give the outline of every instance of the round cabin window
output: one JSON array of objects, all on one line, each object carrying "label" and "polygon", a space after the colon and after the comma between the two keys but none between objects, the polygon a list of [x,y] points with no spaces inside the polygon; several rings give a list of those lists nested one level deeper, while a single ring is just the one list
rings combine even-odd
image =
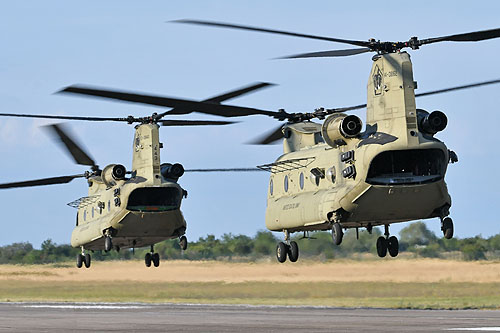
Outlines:
[{"label": "round cabin window", "polygon": [[318,186],[320,183],[320,177],[311,172],[310,177],[311,182],[315,185]]},{"label": "round cabin window", "polygon": [[94,218],[94,207],[92,207],[92,218]]},{"label": "round cabin window", "polygon": [[108,200],[108,212],[110,212],[111,206],[110,200]]},{"label": "round cabin window", "polygon": [[328,169],[326,175],[327,179],[333,183],[335,183],[336,177],[336,170],[334,166],[332,166],[332,167]]},{"label": "round cabin window", "polygon": [[273,195],[273,181],[271,178],[269,187],[270,195]]},{"label": "round cabin window", "polygon": [[85,210],[83,214],[84,221],[86,221],[86,215],[87,215]]},{"label": "round cabin window", "polygon": [[304,187],[304,175],[301,171],[299,178],[299,182],[300,188],[302,190]]},{"label": "round cabin window", "polygon": [[286,193],[288,190],[288,176],[285,176],[284,181],[284,189]]}]

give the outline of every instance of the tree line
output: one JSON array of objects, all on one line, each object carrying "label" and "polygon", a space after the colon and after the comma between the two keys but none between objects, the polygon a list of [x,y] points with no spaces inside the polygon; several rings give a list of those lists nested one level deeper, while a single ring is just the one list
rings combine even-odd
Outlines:
[{"label": "tree line", "polygon": [[[225,234],[218,238],[211,234],[189,243],[188,250],[181,251],[177,240],[167,240],[155,245],[155,250],[164,259],[211,260],[232,260],[251,261],[266,257],[274,256],[277,243],[282,240],[269,231],[258,231],[254,237],[243,235]],[[438,236],[427,228],[424,222],[415,222],[401,230],[399,239],[400,245],[400,255],[404,253],[412,257],[449,258],[467,260],[488,260],[500,258],[500,234],[487,238],[479,236],[460,239],[455,238],[448,240]],[[318,232],[310,233],[308,238],[303,238],[301,234],[294,234],[293,240],[298,241],[301,259],[306,257],[319,260],[329,260],[337,258],[358,258],[371,255],[376,256],[376,240],[382,233],[379,228],[374,228],[371,234],[364,230],[359,230],[359,239],[356,238],[356,229],[350,229],[344,234],[343,243],[339,246],[333,245],[330,232]],[[36,249],[29,243],[16,243],[0,247],[0,264],[34,264],[55,263],[73,260],[80,251],[66,244],[59,245],[48,239],[43,242],[40,249]],[[143,259],[148,248],[107,252],[97,251],[91,255],[97,260],[116,260]]]}]

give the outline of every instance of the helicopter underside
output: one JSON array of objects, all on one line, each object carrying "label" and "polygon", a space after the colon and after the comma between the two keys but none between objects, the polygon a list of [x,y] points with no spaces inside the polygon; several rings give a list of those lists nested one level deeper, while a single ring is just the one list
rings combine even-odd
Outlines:
[{"label": "helicopter underside", "polygon": [[[130,211],[117,223],[112,228],[112,238],[114,247],[125,248],[137,248],[152,245],[167,239],[176,238],[184,235],[186,228],[186,223],[179,208],[175,210],[159,212],[142,212]],[[89,250],[104,250],[104,236],[102,228],[88,228],[88,234],[80,236],[78,240],[74,239],[77,229],[73,232],[72,243],[73,247],[82,246]]]},{"label": "helicopter underside", "polygon": [[[341,208],[337,209],[341,214],[340,222],[343,228],[365,227],[369,225],[374,226],[437,217],[451,206],[451,198],[448,193],[444,179],[436,182],[413,185],[367,185],[366,189],[356,197],[346,201],[346,197],[335,200],[341,203]],[[267,228],[272,231],[280,231],[285,229],[291,232],[322,230],[332,229],[333,217],[329,220],[326,216],[328,209],[325,205],[318,206],[315,215],[319,217],[324,215],[324,219],[316,219],[304,218],[306,214],[300,211],[303,206],[281,199],[279,205],[284,207],[297,206],[299,210],[292,214],[288,214],[284,220],[280,218],[266,221]],[[298,196],[289,200],[308,201],[305,197]],[[272,210],[278,207],[267,207]],[[336,209],[331,209],[332,214]]]}]

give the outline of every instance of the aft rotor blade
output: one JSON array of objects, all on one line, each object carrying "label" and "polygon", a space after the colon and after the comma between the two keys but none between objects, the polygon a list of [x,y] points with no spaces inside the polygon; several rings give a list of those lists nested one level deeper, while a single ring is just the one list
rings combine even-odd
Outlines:
[{"label": "aft rotor blade", "polygon": [[264,171],[264,170],[254,167],[252,168],[223,168],[203,169],[188,169],[184,171],[186,172],[253,172]]},{"label": "aft rotor blade", "polygon": [[305,53],[287,56],[276,58],[279,59],[287,59],[308,58],[329,57],[333,57],[350,56],[364,53],[372,51],[368,48],[357,48],[355,49],[336,50],[326,51],[315,52],[309,53]]},{"label": "aft rotor blade", "polygon": [[249,144],[253,144],[262,145],[271,144],[283,138],[282,125],[280,125],[280,126],[273,130],[250,142],[249,143]]},{"label": "aft rotor blade", "polygon": [[[233,117],[253,115],[259,114],[273,117],[281,114],[275,111],[262,110],[253,108],[202,102],[184,99],[127,92],[74,85],[60,91],[64,93],[70,93],[116,100],[166,107],[179,108],[186,110],[194,110],[191,112],[196,112],[227,117]],[[164,113],[169,115],[169,112]]]},{"label": "aft rotor blade", "polygon": [[305,38],[348,44],[365,47],[369,46],[369,42],[353,40],[349,40],[329,37],[291,32],[280,30],[271,29],[249,26],[233,24],[211,21],[197,20],[187,19],[181,19],[179,20],[169,21],[175,23],[179,23],[208,26],[224,28],[237,29],[242,30],[262,32]]},{"label": "aft rotor blade", "polygon": [[472,42],[479,41],[496,38],[500,37],[500,28],[495,28],[497,29],[493,29],[471,32],[467,33],[457,34],[440,37],[431,38],[420,40],[421,45],[425,44],[429,44],[437,42],[447,41],[462,42]]},{"label": "aft rotor blade", "polygon": [[226,125],[235,123],[239,122],[223,121],[199,120],[163,120],[159,122],[164,126],[188,126],[219,125]]},{"label": "aft rotor blade", "polygon": [[419,97],[433,95],[452,91],[461,90],[477,87],[500,83],[500,79],[496,79],[496,80],[487,81],[471,84],[459,86],[448,88],[437,90],[422,93],[416,94],[415,93],[415,97]]},{"label": "aft rotor blade", "polygon": [[96,168],[97,166],[92,158],[85,152],[83,150],[68,133],[68,129],[64,130],[62,124],[54,124],[46,127],[50,128],[59,140],[66,148],[77,164],[82,165],[90,166]]},{"label": "aft rotor blade", "polygon": [[46,178],[34,180],[25,181],[0,184],[0,189],[17,188],[22,187],[45,186],[43,185],[63,184],[68,183],[76,178],[80,178],[85,177],[84,173],[79,175],[65,176]]},{"label": "aft rotor blade", "polygon": [[[248,93],[268,87],[272,86],[275,84],[264,82],[260,82],[235,90],[234,90],[202,101],[204,102],[217,103],[237,97],[241,96]],[[159,115],[159,119],[160,118],[167,114],[188,114],[194,111],[193,110],[177,108],[173,108],[173,109],[163,113]]]},{"label": "aft rotor blade", "polygon": [[87,117],[75,116],[53,115],[30,114],[20,114],[4,113],[0,113],[0,116],[11,117],[31,118],[54,119],[72,120],[93,121],[123,121],[128,122],[131,120],[127,118],[121,118],[99,117]]}]

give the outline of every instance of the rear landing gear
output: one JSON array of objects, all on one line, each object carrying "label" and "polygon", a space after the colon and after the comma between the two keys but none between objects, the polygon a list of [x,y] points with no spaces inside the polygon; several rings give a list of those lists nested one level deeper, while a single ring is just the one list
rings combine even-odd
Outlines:
[{"label": "rear landing gear", "polygon": [[441,229],[443,232],[443,234],[446,239],[450,239],[453,237],[454,231],[454,227],[452,219],[450,217],[446,217],[446,218],[441,219]]},{"label": "rear landing gear", "polygon": [[91,258],[90,254],[86,253],[85,252],[84,248],[82,246],[82,252],[76,256],[76,267],[78,268],[82,268],[84,264],[86,268],[90,268],[91,264]]},{"label": "rear landing gear", "polygon": [[185,251],[187,249],[188,245],[188,241],[186,237],[187,236],[181,236],[179,239],[179,245],[181,249],[181,250]]},{"label": "rear landing gear", "polygon": [[377,240],[376,246],[377,248],[377,253],[379,257],[385,257],[387,254],[388,251],[391,257],[396,257],[399,253],[399,242],[396,236],[388,236],[390,235],[389,230],[389,225],[385,225],[385,231],[384,236],[380,236]]},{"label": "rear landing gear", "polygon": [[287,255],[291,262],[295,262],[298,260],[299,254],[299,249],[298,244],[294,241],[290,241],[289,238],[290,238],[289,233],[286,229],[285,232],[285,242],[279,242],[276,248],[276,255],[278,262],[283,263],[286,261]]},{"label": "rear landing gear", "polygon": [[154,267],[159,267],[160,263],[160,258],[158,253],[154,253],[154,245],[151,245],[151,251],[145,255],[145,263],[146,267],[151,267],[151,263],[153,263]]}]

